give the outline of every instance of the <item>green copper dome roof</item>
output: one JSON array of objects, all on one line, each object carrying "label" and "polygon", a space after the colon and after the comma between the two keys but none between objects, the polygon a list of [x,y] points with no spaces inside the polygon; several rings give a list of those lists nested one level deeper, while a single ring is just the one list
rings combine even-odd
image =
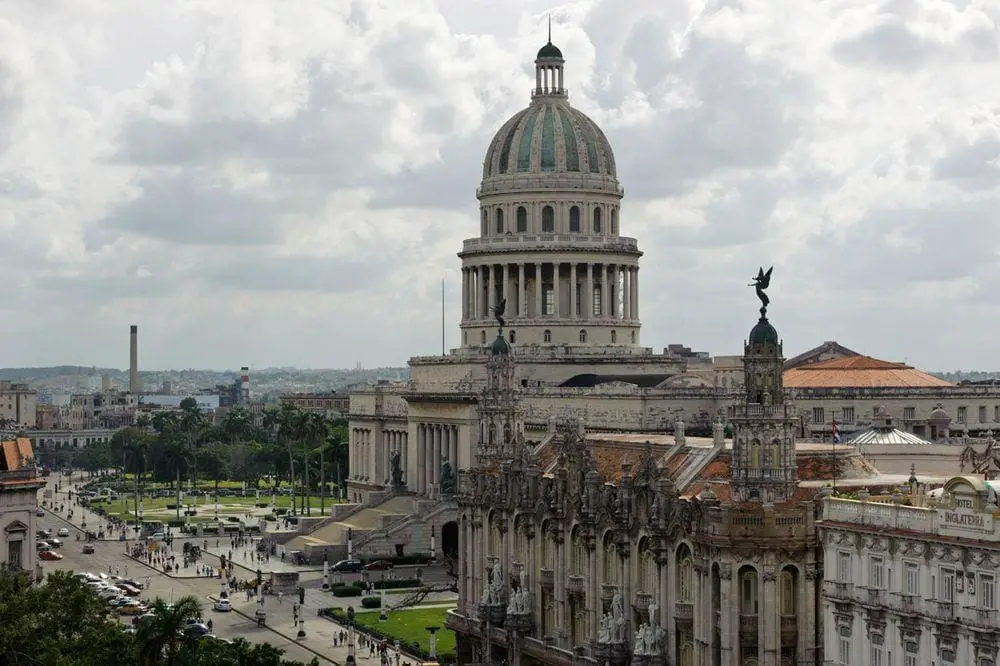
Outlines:
[{"label": "green copper dome roof", "polygon": [[537,59],[562,59],[563,55],[560,49],[554,45],[550,41],[540,49],[537,55]]},{"label": "green copper dome roof", "polygon": [[486,155],[483,174],[484,179],[496,176],[524,174],[573,173],[604,175],[616,178],[616,167],[612,149],[605,135],[595,122],[583,113],[571,107],[565,99],[556,97],[548,98],[537,98],[527,109],[516,114],[505,123],[493,138]]},{"label": "green copper dome roof", "polygon": [[768,344],[777,345],[779,341],[777,331],[763,315],[751,331],[748,340],[749,344]]}]

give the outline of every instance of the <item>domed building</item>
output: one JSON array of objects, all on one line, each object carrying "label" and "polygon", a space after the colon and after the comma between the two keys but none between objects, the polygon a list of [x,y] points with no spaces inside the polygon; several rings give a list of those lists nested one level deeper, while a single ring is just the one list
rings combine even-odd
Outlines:
[{"label": "domed building", "polygon": [[564,83],[564,61],[561,51],[549,41],[539,52],[535,62],[536,80],[529,105],[506,121],[490,142],[483,164],[483,179],[477,193],[480,204],[479,237],[466,240],[461,254],[463,279],[462,346],[479,347],[490,341],[494,308],[504,302],[510,342],[520,345],[637,345],[639,341],[638,276],[640,253],[636,239],[620,236],[619,217],[623,190],[618,180],[612,147],[597,123],[570,105]]}]

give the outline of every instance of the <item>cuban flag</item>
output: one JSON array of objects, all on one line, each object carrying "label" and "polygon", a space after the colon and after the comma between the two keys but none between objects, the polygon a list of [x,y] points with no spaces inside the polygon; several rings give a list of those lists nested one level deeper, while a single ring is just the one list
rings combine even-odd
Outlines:
[{"label": "cuban flag", "polygon": [[832,434],[834,443],[840,443],[841,437],[839,427],[835,417],[832,424]]}]

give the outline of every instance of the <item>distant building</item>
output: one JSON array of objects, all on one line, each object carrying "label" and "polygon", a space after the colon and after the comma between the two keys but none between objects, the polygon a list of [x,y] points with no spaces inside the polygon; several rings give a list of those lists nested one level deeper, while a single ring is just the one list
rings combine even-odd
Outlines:
[{"label": "distant building", "polygon": [[37,392],[25,384],[0,381],[0,422],[5,424],[29,427],[34,427],[36,423]]},{"label": "distant building", "polygon": [[817,524],[824,544],[823,625],[825,663],[917,666],[938,665],[996,666],[998,654],[998,568],[1000,564],[1000,530],[997,526],[997,483],[974,477],[958,476],[948,481],[943,488],[928,492],[916,479],[892,497],[871,497],[861,492],[858,500],[827,497],[824,501],[822,521]]},{"label": "distant building", "polygon": [[280,395],[279,402],[283,405],[287,404],[304,411],[318,413],[331,418],[345,417],[349,411],[350,401],[350,394],[332,391],[328,393],[292,393]]},{"label": "distant building", "polygon": [[0,564],[5,564],[17,570],[32,571],[36,568],[34,541],[36,530],[37,493],[45,484],[45,480],[39,476],[34,463],[34,456],[30,442],[26,437],[0,443]]},{"label": "distant building", "polygon": [[76,430],[95,428],[118,428],[134,425],[138,406],[138,398],[135,394],[112,390],[104,392],[77,394],[72,395],[68,408],[62,408],[55,418],[55,422],[51,426]]}]

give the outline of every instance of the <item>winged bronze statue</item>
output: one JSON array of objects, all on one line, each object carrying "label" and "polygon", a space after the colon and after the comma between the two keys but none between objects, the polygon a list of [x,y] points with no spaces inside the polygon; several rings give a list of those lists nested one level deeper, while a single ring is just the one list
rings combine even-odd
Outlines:
[{"label": "winged bronze statue", "polygon": [[497,304],[492,309],[499,326],[502,330],[505,324],[505,320],[504,316],[506,307],[506,298],[501,298]]},{"label": "winged bronze statue", "polygon": [[766,310],[769,304],[769,298],[765,292],[769,285],[773,268],[773,266],[765,270],[760,266],[758,274],[748,286],[754,286],[756,294],[762,303],[761,312],[762,317],[766,314]]}]

